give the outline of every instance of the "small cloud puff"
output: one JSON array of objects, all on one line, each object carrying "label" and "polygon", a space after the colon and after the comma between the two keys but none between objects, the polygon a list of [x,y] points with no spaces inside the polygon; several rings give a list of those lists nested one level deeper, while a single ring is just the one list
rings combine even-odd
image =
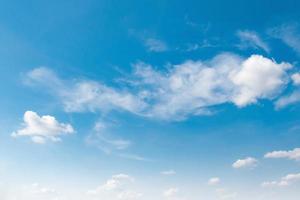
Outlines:
[{"label": "small cloud puff", "polygon": [[164,175],[168,176],[173,175],[175,175],[177,173],[173,170],[168,170],[166,171],[162,171],[161,174]]},{"label": "small cloud puff", "polygon": [[240,159],[233,163],[232,166],[232,167],[236,169],[245,168],[255,168],[257,166],[258,162],[258,160],[254,158],[250,157],[248,157],[244,159]]},{"label": "small cloud puff", "polygon": [[208,185],[212,186],[217,185],[221,182],[220,178],[218,177],[213,177],[208,180]]},{"label": "small cloud puff", "polygon": [[74,131],[73,127],[69,124],[61,123],[57,121],[55,117],[48,115],[43,116],[39,116],[36,112],[30,111],[26,111],[23,118],[24,122],[24,128],[12,133],[12,137],[16,137],[25,136],[31,137],[31,138],[34,143],[43,144],[48,140],[55,142],[61,141],[61,140],[60,136],[74,133]]}]

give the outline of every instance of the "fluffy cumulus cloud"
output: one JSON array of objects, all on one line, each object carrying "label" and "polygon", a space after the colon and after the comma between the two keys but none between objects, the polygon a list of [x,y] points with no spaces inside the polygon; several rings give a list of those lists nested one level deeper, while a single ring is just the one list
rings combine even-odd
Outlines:
[{"label": "fluffy cumulus cloud", "polygon": [[265,58],[261,56],[254,55],[249,58],[242,63],[242,68],[237,72],[233,74],[232,79],[233,83],[238,87],[238,92],[233,98],[234,103],[239,106],[244,106],[251,103],[256,103],[259,98],[264,98],[268,99],[276,96],[283,86],[287,83],[285,71],[291,67],[291,65],[287,63],[278,64],[271,60]]},{"label": "fluffy cumulus cloud", "polygon": [[236,161],[232,164],[232,167],[237,169],[242,168],[255,168],[257,166],[258,162],[258,160],[254,158],[250,157],[248,157],[244,159],[240,159]]},{"label": "fluffy cumulus cloud", "polygon": [[213,185],[218,185],[221,181],[219,177],[213,177],[208,180],[208,185],[215,186]]},{"label": "fluffy cumulus cloud", "polygon": [[73,127],[69,124],[61,123],[57,121],[55,117],[49,115],[41,116],[40,116],[36,113],[32,111],[26,111],[23,118],[24,122],[23,128],[12,133],[12,136],[15,137],[27,136],[31,138],[34,143],[44,144],[47,140],[50,140],[56,142],[61,140],[60,136],[74,133],[74,131]]},{"label": "fluffy cumulus cloud", "polygon": [[237,32],[237,36],[239,37],[240,41],[239,47],[242,48],[254,48],[258,49],[258,48],[263,50],[267,52],[270,52],[270,49],[267,43],[263,41],[257,33],[253,31],[245,30],[240,30],[238,31]]},{"label": "fluffy cumulus cloud", "polygon": [[[107,112],[113,110],[127,111],[141,116],[155,118],[170,120],[181,120],[191,115],[203,115],[212,113],[211,107],[226,103],[232,103],[240,108],[248,105],[257,103],[261,99],[273,99],[278,96],[289,81],[287,70],[291,68],[290,64],[285,62],[279,63],[265,57],[258,55],[253,55],[246,59],[233,54],[225,53],[217,56],[210,60],[204,61],[186,61],[180,64],[171,66],[165,70],[156,70],[150,65],[140,62],[134,65],[134,72],[126,82],[118,88],[110,87],[101,83],[89,80],[72,80],[74,81],[63,80],[59,78],[47,68],[38,68],[28,73],[27,80],[30,84],[41,86],[48,87],[50,92],[59,97],[66,111],[71,112],[83,112],[87,111],[94,112],[98,111],[103,112]],[[49,85],[49,79],[53,80],[54,84]]]},{"label": "fluffy cumulus cloud", "polygon": [[87,193],[88,196],[93,199],[112,200],[132,200],[139,199],[142,197],[142,193],[137,192],[130,189],[130,185],[134,182],[134,178],[126,174],[116,174],[118,175],[114,175],[103,184],[97,187],[96,189],[90,190]]},{"label": "fluffy cumulus cloud", "polygon": [[282,151],[284,150],[270,152],[266,153],[264,157],[267,158],[286,158],[292,160],[300,161],[300,148],[295,148],[295,149],[287,151]]},{"label": "fluffy cumulus cloud", "polygon": [[300,173],[296,174],[289,174],[283,177],[278,181],[267,181],[262,183],[261,186],[264,187],[277,187],[275,186],[279,187],[283,187],[288,186],[297,182],[300,182]]}]

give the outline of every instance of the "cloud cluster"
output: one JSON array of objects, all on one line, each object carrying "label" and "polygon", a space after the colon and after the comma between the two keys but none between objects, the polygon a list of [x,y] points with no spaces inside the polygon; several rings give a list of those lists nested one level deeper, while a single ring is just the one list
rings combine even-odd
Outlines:
[{"label": "cloud cluster", "polygon": [[255,168],[257,166],[258,162],[258,160],[254,158],[250,157],[248,157],[244,159],[240,159],[236,161],[232,164],[232,167],[237,169],[242,168]]},{"label": "cloud cluster", "polygon": [[60,136],[74,133],[74,131],[73,127],[69,124],[61,123],[56,120],[55,117],[47,115],[43,116],[40,116],[36,113],[32,111],[26,111],[23,118],[24,122],[24,128],[12,133],[13,138],[14,137],[26,136],[31,137],[31,138],[34,143],[42,144],[46,142],[46,140],[50,140],[54,142],[60,141],[61,140]]},{"label": "cloud cluster", "polygon": [[[134,72],[128,82],[130,84],[123,87],[110,87],[101,83],[89,80],[77,80],[69,81],[60,79],[50,70],[46,68],[36,68],[28,73],[27,80],[30,84],[41,86],[48,87],[51,92],[60,99],[66,111],[71,112],[83,112],[87,111],[94,112],[98,111],[103,112],[107,112],[113,110],[127,111],[141,116],[169,120],[182,120],[191,115],[200,115],[211,114],[211,107],[226,103],[232,103],[239,107],[243,107],[255,103],[261,99],[273,99],[278,96],[289,81],[287,70],[291,68],[291,64],[283,62],[279,63],[265,57],[258,55],[253,55],[246,59],[233,54],[225,53],[217,56],[210,60],[204,61],[186,61],[182,64],[170,66],[168,70],[156,70],[150,65],[140,62],[134,65]],[[54,84],[49,84],[49,79],[53,80]]]}]

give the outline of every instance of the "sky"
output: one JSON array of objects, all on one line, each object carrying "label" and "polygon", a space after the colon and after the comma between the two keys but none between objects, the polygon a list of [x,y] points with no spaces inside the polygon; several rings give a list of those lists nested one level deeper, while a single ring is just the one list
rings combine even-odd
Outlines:
[{"label": "sky", "polygon": [[298,200],[300,195],[300,24],[299,0],[278,1],[264,0],[195,1],[189,0],[143,0],[100,0],[30,1],[1,0],[0,12],[0,200],[224,200]]}]

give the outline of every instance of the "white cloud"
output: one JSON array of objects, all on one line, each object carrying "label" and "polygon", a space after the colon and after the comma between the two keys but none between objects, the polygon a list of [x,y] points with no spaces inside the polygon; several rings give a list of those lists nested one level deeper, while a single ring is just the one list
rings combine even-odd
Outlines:
[{"label": "white cloud", "polygon": [[283,177],[278,181],[270,181],[264,182],[260,185],[263,187],[275,187],[273,186],[281,187],[288,186],[296,182],[299,182],[300,180],[300,173],[296,174],[289,174],[284,177]]},{"label": "white cloud", "polygon": [[299,102],[300,102],[300,91],[295,91],[290,94],[279,98],[275,103],[275,105],[276,109],[280,109],[290,105],[295,104]]},{"label": "white cloud", "polygon": [[296,160],[296,161],[300,160],[300,148],[295,148],[295,149],[288,151],[275,151],[266,153],[264,157],[267,158],[286,158],[292,160]]},{"label": "white cloud", "polygon": [[237,169],[242,168],[252,168],[256,167],[258,163],[257,159],[250,157],[248,157],[244,159],[240,159],[233,163],[232,166],[232,167]]},{"label": "white cloud", "polygon": [[277,96],[279,91],[287,84],[287,76],[285,70],[290,69],[291,65],[287,63],[278,64],[275,62],[262,56],[254,55],[244,61],[242,65],[242,69],[237,72],[232,76],[232,80],[237,87],[239,91],[237,95],[233,99],[234,103],[239,106],[244,106],[251,103],[256,103],[259,98],[264,98],[269,99]]},{"label": "white cloud", "polygon": [[215,186],[213,185],[218,185],[220,182],[221,181],[219,177],[213,177],[208,180],[208,185]]},{"label": "white cloud", "polygon": [[100,199],[107,200],[115,200],[119,199],[124,200],[128,200],[139,199],[143,195],[140,193],[132,190],[127,187],[134,182],[134,178],[126,174],[117,174],[119,175],[114,175],[109,179],[104,184],[97,187],[96,189],[90,190],[86,193],[90,196],[93,196]]},{"label": "white cloud", "polygon": [[292,74],[291,78],[293,81],[294,85],[298,85],[296,86],[300,85],[300,73],[294,73],[296,74]]},{"label": "white cloud", "polygon": [[291,75],[291,78],[293,82],[294,87],[295,85],[294,91],[287,95],[280,97],[275,103],[276,108],[279,109],[283,108],[289,105],[297,103],[300,101],[300,92],[299,88],[300,84],[300,73],[295,73]]},{"label": "white cloud", "polygon": [[165,171],[162,171],[161,174],[164,175],[169,176],[174,175],[177,173],[173,170],[169,170]]},{"label": "white cloud", "polygon": [[163,192],[163,196],[167,198],[172,198],[176,197],[177,193],[178,195],[179,189],[177,188],[170,188],[168,189]]},{"label": "white cloud", "polygon": [[[273,99],[278,96],[289,81],[287,70],[292,66],[287,62],[278,63],[273,60],[257,55],[253,55],[245,59],[236,55],[226,53],[218,55],[211,60],[203,61],[187,61],[177,65],[169,66],[168,70],[160,71],[156,70],[151,66],[140,62],[136,64],[134,72],[131,77],[127,82],[126,89],[120,89],[123,85],[116,89],[97,82],[88,80],[82,81],[65,81],[60,79],[52,72],[44,68],[37,68],[29,73],[27,82],[40,86],[43,85],[50,88],[50,91],[59,97],[66,111],[71,112],[94,112],[98,111],[103,112],[108,112],[112,110],[125,111],[146,117],[163,119],[172,121],[177,120],[182,120],[191,115],[205,115],[213,113],[211,107],[226,103],[232,103],[239,107],[243,107],[255,103],[261,99]],[[50,85],[42,80],[54,79],[58,84]]]},{"label": "white cloud", "polygon": [[55,117],[47,115],[41,117],[36,113],[32,111],[26,111],[23,118],[24,122],[24,128],[12,133],[12,136],[15,137],[26,136],[31,137],[32,141],[36,143],[42,144],[46,142],[46,140],[52,140],[50,141],[56,142],[61,140],[60,136],[74,133],[74,131],[73,127],[69,124],[61,123],[56,120]]},{"label": "white cloud", "polygon": [[166,43],[160,40],[153,38],[149,38],[145,40],[145,46],[147,47],[148,51],[157,52],[163,52],[168,50],[168,47]]},{"label": "white cloud", "polygon": [[146,158],[142,156],[136,154],[122,153],[123,154],[118,154],[119,157],[129,159],[131,160],[142,161],[152,162],[153,160]]},{"label": "white cloud", "polygon": [[272,37],[277,38],[283,41],[286,45],[290,47],[299,54],[300,54],[300,38],[299,34],[298,25],[296,24],[285,24],[278,27],[273,28],[269,30],[269,33]]},{"label": "white cloud", "polygon": [[277,96],[288,81],[288,77],[286,71],[292,66],[287,63],[278,63],[262,56],[254,55],[244,60],[236,55],[228,54],[221,54],[211,60],[206,62],[196,61],[188,61],[180,65],[176,65],[166,73],[153,70],[151,66],[139,62],[136,66],[136,76],[140,78],[140,84],[151,89],[146,90],[146,94],[145,98],[154,101],[151,109],[146,114],[149,116],[175,120],[184,118],[188,115],[193,115],[206,114],[210,113],[209,107],[231,102],[240,107],[255,103],[260,99],[271,99]]},{"label": "white cloud", "polygon": [[241,42],[239,45],[240,48],[259,48],[267,52],[270,52],[270,48],[269,48],[268,44],[263,41],[256,32],[252,31],[244,30],[239,30],[237,33],[237,35],[239,38]]},{"label": "white cloud", "polygon": [[[88,80],[83,80],[71,82],[64,81],[60,79],[49,69],[43,67],[41,68],[37,68],[33,70],[28,73],[26,82],[32,85],[45,86],[53,93],[61,99],[64,106],[65,111],[70,112],[82,112],[87,111],[94,112],[98,111],[107,112],[113,109],[124,110],[134,113],[138,113],[145,107],[145,103],[141,101],[136,97],[128,92],[124,91],[120,91],[116,89],[109,87],[97,82]],[[56,84],[52,84],[53,81]]]}]

